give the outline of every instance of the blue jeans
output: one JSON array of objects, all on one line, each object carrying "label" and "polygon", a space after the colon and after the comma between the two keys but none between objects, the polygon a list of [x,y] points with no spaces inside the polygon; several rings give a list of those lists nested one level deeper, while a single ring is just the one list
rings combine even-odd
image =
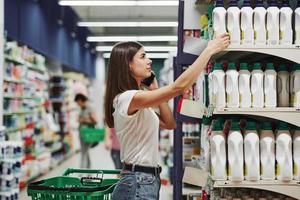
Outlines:
[{"label": "blue jeans", "polygon": [[160,179],[159,175],[155,175],[150,173],[136,172],[129,171],[125,170],[124,169],[121,173],[121,177],[113,192],[112,199],[115,200],[159,200],[160,180]]}]

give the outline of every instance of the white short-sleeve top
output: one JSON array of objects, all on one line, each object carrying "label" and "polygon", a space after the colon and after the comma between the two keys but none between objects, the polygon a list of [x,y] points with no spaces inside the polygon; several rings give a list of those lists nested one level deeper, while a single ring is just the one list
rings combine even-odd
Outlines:
[{"label": "white short-sleeve top", "polygon": [[128,108],[130,104],[133,97],[140,90],[128,90],[115,97],[113,104],[114,109],[115,109],[113,113],[115,129],[121,144],[121,161],[128,164],[132,164],[146,166],[151,166],[156,167],[159,163],[158,145],[159,139],[158,130],[159,132],[159,118],[155,113],[152,108],[146,108],[138,110],[137,112],[131,115],[128,115]]}]

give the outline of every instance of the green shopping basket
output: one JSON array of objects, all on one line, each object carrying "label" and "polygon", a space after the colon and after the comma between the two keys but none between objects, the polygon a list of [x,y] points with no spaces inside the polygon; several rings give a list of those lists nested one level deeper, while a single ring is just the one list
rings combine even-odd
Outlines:
[{"label": "green shopping basket", "polygon": [[[104,170],[82,169],[70,169],[70,168],[66,170],[62,176],[51,178],[35,182],[29,184],[27,190],[28,195],[34,200],[111,200],[113,191],[115,186],[119,179],[117,178],[103,179],[104,174],[120,174],[120,170]],[[97,174],[97,177],[83,177],[81,178],[68,176],[73,173]],[[98,176],[101,175],[101,177]]]},{"label": "green shopping basket", "polygon": [[79,131],[80,133],[81,140],[86,143],[91,143],[100,142],[104,140],[104,136],[105,132],[104,129],[92,128],[84,126],[85,127],[81,127]]}]

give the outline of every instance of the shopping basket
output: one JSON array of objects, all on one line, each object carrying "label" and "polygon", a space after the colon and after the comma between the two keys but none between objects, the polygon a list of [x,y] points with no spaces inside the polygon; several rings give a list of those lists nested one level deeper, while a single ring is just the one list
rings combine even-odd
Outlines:
[{"label": "shopping basket", "polygon": [[[72,169],[68,168],[62,176],[51,178],[35,182],[29,184],[27,190],[28,195],[34,200],[111,200],[113,190],[115,186],[119,179],[117,178],[104,179],[104,174],[120,174],[120,170],[105,170],[83,169]],[[88,174],[90,176],[81,178],[68,176],[73,173]],[[98,175],[95,177],[90,177],[92,173]]]},{"label": "shopping basket", "polygon": [[92,143],[99,142],[103,141],[104,137],[104,133],[105,133],[104,129],[94,128],[89,127],[85,126],[84,126],[79,129],[81,140],[86,143]]}]

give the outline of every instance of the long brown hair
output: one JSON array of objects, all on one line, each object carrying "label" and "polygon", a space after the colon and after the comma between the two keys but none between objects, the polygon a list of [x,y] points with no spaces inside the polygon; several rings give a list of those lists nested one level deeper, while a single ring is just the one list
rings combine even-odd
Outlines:
[{"label": "long brown hair", "polygon": [[113,103],[114,98],[119,94],[124,92],[128,90],[139,89],[138,85],[136,81],[131,74],[129,65],[132,61],[135,55],[142,47],[141,43],[135,42],[122,42],[115,45],[111,52],[108,67],[108,73],[106,86],[105,103],[105,120],[107,124],[110,128],[114,128],[114,119],[112,113],[114,112]]}]

